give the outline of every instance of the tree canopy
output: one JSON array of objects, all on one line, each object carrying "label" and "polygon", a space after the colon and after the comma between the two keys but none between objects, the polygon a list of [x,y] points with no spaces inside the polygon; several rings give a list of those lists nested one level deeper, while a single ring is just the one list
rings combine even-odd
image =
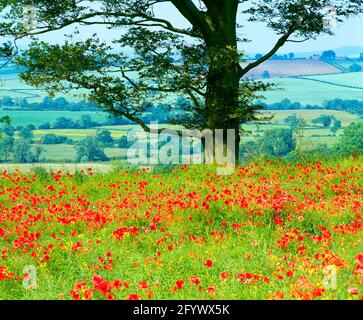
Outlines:
[{"label": "tree canopy", "polygon": [[[207,0],[200,1],[184,0],[92,0],[88,1],[74,0],[53,1],[45,0],[0,0],[0,7],[5,16],[0,22],[0,36],[6,37],[11,36],[14,41],[26,37],[33,37],[32,45],[18,58],[18,63],[26,67],[21,76],[28,84],[47,88],[50,94],[58,92],[68,92],[72,89],[86,89],[87,98],[105,110],[117,116],[123,116],[143,127],[147,131],[151,130],[141,117],[154,101],[160,102],[171,94],[190,100],[181,116],[172,120],[192,129],[239,129],[241,123],[265,118],[254,103],[260,92],[269,88],[264,82],[248,80],[244,76],[250,71],[272,57],[288,42],[299,42],[314,38],[322,34],[334,34],[326,20],[327,11],[333,7],[338,21],[358,14],[363,11],[361,0]],[[267,52],[254,61],[242,66],[243,55],[237,48],[251,39],[238,38],[238,29],[242,27],[236,23],[241,19],[251,22],[263,22],[278,35],[277,41]],[[120,30],[119,37],[110,42],[104,42],[101,35],[95,35],[90,38],[79,40],[76,30],[63,44],[51,44],[38,40],[35,36],[72,26],[102,25],[112,29]],[[185,28],[177,27],[173,21],[158,16],[158,7],[162,5],[173,6],[190,25]],[[17,51],[16,46],[7,41],[2,48],[2,55],[12,57]],[[126,54],[131,47],[133,54]],[[236,138],[236,146],[239,142],[239,134]]]}]

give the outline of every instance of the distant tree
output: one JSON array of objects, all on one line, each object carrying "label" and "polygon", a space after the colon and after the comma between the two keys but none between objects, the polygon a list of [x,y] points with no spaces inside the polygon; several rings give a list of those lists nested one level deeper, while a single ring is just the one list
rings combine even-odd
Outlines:
[{"label": "distant tree", "polygon": [[89,137],[81,141],[76,144],[77,156],[77,160],[78,162],[83,161],[107,161],[108,159],[104,151],[105,150],[105,146],[100,142],[93,137]]},{"label": "distant tree", "polygon": [[349,65],[349,71],[352,72],[361,72],[363,69],[361,65],[356,63],[354,65],[353,63],[350,67]]},{"label": "distant tree", "polygon": [[64,136],[61,136],[53,134],[45,134],[41,139],[41,144],[62,144],[67,142],[68,137]]},{"label": "distant tree", "polygon": [[53,128],[56,129],[72,129],[76,128],[76,125],[72,119],[65,117],[59,117],[61,118],[57,118],[53,125]]},{"label": "distant tree", "polygon": [[50,97],[46,96],[46,98],[45,96],[42,102],[42,105],[44,109],[51,109],[53,106],[54,100]]},{"label": "distant tree", "polygon": [[295,149],[296,145],[295,140],[293,136],[293,131],[289,129],[275,129],[266,131],[260,142],[262,144],[264,153],[270,156],[279,157],[283,157],[285,156]]},{"label": "distant tree", "polygon": [[291,129],[293,130],[297,130],[297,129],[306,127],[307,125],[306,121],[303,118],[299,117],[298,118],[296,114],[293,114],[284,119],[284,123],[285,123],[290,126]]},{"label": "distant tree", "polygon": [[7,107],[14,106],[15,104],[12,98],[8,96],[3,96],[1,99],[1,105]]},{"label": "distant tree", "polygon": [[112,139],[111,132],[108,130],[102,130],[98,132],[97,133],[96,140],[102,144],[102,145],[107,146],[112,146],[112,145],[114,142],[113,137]]},{"label": "distant tree", "polygon": [[0,125],[0,131],[4,133],[5,135],[10,137],[14,136],[15,130],[16,129],[12,126],[6,123]]},{"label": "distant tree", "polygon": [[271,78],[270,73],[269,71],[265,70],[262,75],[263,78],[266,79],[270,79]]},{"label": "distant tree", "polygon": [[49,122],[45,122],[47,123],[44,123],[40,125],[39,124],[39,129],[42,130],[47,130],[51,129],[51,126]]},{"label": "distant tree", "polygon": [[4,137],[0,137],[0,156],[3,161],[8,161],[13,150],[14,138],[10,136],[6,136]]},{"label": "distant tree", "polygon": [[23,140],[19,139],[20,140],[15,140],[13,148],[13,152],[14,160],[18,163],[32,163],[37,162],[39,161],[39,157],[42,151],[43,150],[39,147],[32,147],[31,143],[27,140]]},{"label": "distant tree", "polygon": [[321,58],[323,60],[334,60],[336,59],[336,55],[335,51],[331,50],[327,50],[322,53]]},{"label": "distant tree", "polygon": [[90,115],[82,115],[80,119],[77,122],[77,127],[81,129],[85,129],[93,127],[97,124],[96,123],[92,121],[92,119]]},{"label": "distant tree", "polygon": [[34,136],[32,130],[28,127],[23,127],[19,132],[20,137],[24,140],[32,140]]},{"label": "distant tree", "polygon": [[124,149],[129,147],[129,143],[127,137],[128,136],[122,136],[117,142],[118,147]]},{"label": "distant tree", "polygon": [[289,55],[289,59],[294,59],[295,55],[292,51],[291,53],[289,53],[288,57]]},{"label": "distant tree", "polygon": [[338,119],[334,119],[333,124],[330,130],[331,130],[331,131],[335,136],[337,132],[337,131],[341,129],[342,128],[342,124],[340,120]]},{"label": "distant tree", "polygon": [[16,100],[16,104],[19,108],[24,109],[29,109],[30,107],[30,106],[27,99],[25,98],[20,98]]},{"label": "distant tree", "polygon": [[321,115],[320,117],[313,119],[312,118],[312,123],[315,124],[322,124],[323,128],[328,128],[332,123],[332,122],[335,118],[334,116],[326,115]]},{"label": "distant tree", "polygon": [[0,118],[0,123],[11,125],[12,121],[10,117],[8,116],[4,116]]},{"label": "distant tree", "polygon": [[56,99],[55,99],[53,103],[54,108],[64,110],[68,108],[69,107],[69,103],[64,97],[60,97]]},{"label": "distant tree", "polygon": [[34,131],[32,130],[36,130],[36,129],[35,125],[31,124],[29,124],[25,127],[28,129]]}]

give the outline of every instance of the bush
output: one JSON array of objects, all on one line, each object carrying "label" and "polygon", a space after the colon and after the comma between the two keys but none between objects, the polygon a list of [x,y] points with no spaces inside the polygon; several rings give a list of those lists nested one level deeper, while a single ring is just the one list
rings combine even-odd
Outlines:
[{"label": "bush", "polygon": [[32,146],[28,140],[16,140],[14,143],[13,152],[14,160],[18,163],[34,163],[39,161],[39,157],[42,151],[42,149],[38,147],[32,147]]},{"label": "bush", "polygon": [[32,140],[34,136],[33,137],[33,133],[30,127],[27,127],[20,129],[19,132],[20,137],[25,140]]},{"label": "bush", "polygon": [[363,152],[363,122],[359,122],[361,123],[354,123],[350,125],[344,131],[344,132],[339,141],[335,146],[335,151],[341,154],[347,155],[352,154],[355,152]]},{"label": "bush", "polygon": [[350,72],[361,72],[363,69],[361,65],[359,64],[354,64],[350,66],[349,69]]},{"label": "bush", "polygon": [[41,144],[62,144],[67,142],[68,137],[64,136],[58,136],[54,134],[47,134],[43,136],[41,140]]},{"label": "bush", "polygon": [[290,129],[276,129],[270,130],[265,132],[263,137],[261,139],[261,143],[263,147],[263,152],[270,156],[279,157],[283,157],[285,156],[295,149],[296,145],[293,135],[293,131]]},{"label": "bush", "polygon": [[77,143],[76,147],[77,153],[77,160],[78,162],[83,161],[105,161],[109,160],[104,151],[105,150],[105,146],[94,137],[89,137]]}]

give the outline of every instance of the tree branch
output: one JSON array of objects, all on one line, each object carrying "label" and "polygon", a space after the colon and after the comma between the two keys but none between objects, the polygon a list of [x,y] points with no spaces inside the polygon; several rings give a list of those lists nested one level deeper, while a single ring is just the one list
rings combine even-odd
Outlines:
[{"label": "tree branch", "polygon": [[247,65],[245,68],[241,68],[241,77],[243,76],[253,69],[269,59],[286,43],[291,35],[295,32],[295,28],[291,27],[286,34],[285,34],[281,37],[279,39],[275,45],[272,49],[272,50],[262,57],[256,61]]},{"label": "tree branch", "polygon": [[[62,23],[57,26],[49,26],[45,28],[26,33],[15,33],[15,35],[18,39],[30,36],[40,35],[48,32],[60,30],[73,24],[94,25],[129,26],[136,25],[134,26],[156,27],[160,27],[167,30],[172,32],[189,36],[197,38],[201,38],[201,36],[194,32],[184,29],[176,28],[167,20],[154,17],[144,14],[140,15],[136,15],[117,12],[118,13],[108,12],[93,12],[71,20],[66,20]],[[99,21],[87,21],[88,19],[102,17],[105,19],[112,17],[113,18],[122,18],[131,19],[132,21],[105,21],[107,20]],[[143,20],[133,21],[132,19],[138,19],[136,18],[140,18]]]},{"label": "tree branch", "polygon": [[198,10],[198,9],[191,0],[170,0],[170,1],[188,21],[197,29],[203,34],[205,40],[207,41],[213,37],[213,33],[204,16],[203,12]]}]

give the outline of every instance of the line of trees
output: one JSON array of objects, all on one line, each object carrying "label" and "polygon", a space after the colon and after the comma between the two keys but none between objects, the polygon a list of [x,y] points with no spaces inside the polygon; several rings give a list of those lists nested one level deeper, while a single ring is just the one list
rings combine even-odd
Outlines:
[{"label": "line of trees", "polygon": [[290,99],[284,99],[279,102],[270,104],[267,104],[262,102],[258,102],[258,104],[262,105],[265,110],[322,110],[326,110],[345,111],[354,114],[363,115],[363,101],[355,100],[349,100],[337,99],[326,101],[321,105],[312,105],[310,104],[304,105],[299,102],[288,100]]},{"label": "line of trees", "polygon": [[96,111],[100,110],[95,106],[95,104],[84,101],[73,102],[69,102],[66,98],[62,97],[57,98],[45,97],[42,102],[36,103],[29,103],[27,98],[17,98],[15,99],[9,96],[3,96],[0,100],[0,106],[5,110],[11,109],[15,108],[24,110],[45,111]]}]

